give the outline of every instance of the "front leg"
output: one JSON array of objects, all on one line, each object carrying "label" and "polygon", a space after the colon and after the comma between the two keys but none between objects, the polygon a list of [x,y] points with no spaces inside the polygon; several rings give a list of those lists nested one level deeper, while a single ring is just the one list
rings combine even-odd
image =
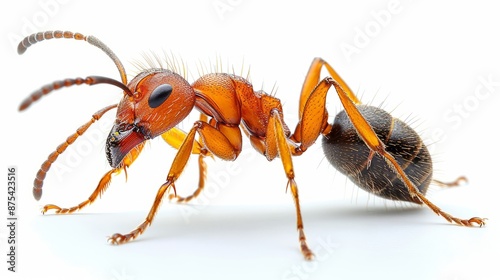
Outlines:
[{"label": "front leg", "polygon": [[145,143],[143,142],[133,149],[125,157],[122,166],[118,168],[113,169],[104,174],[95,190],[93,192],[88,199],[75,206],[68,208],[62,208],[58,206],[53,204],[49,204],[45,205],[42,209],[42,213],[46,214],[45,213],[50,210],[55,210],[55,214],[69,214],[78,211],[87,206],[91,204],[99,197],[104,193],[111,182],[111,178],[113,174],[118,174],[124,170],[126,174],[126,169],[132,164],[139,155]]},{"label": "front leg", "polygon": [[[104,108],[95,113],[92,117],[92,119],[83,125],[63,143],[54,151],[42,165],[38,172],[34,182],[33,193],[35,199],[39,200],[42,195],[43,182],[47,173],[51,166],[57,159],[70,145],[74,143],[79,136],[83,135],[92,124],[97,121],[107,112],[118,105],[112,105]],[[130,151],[130,153],[125,157],[123,166],[109,171],[102,177],[98,185],[88,199],[75,206],[67,208],[63,208],[53,204],[47,204],[42,209],[42,213],[45,213],[50,210],[54,210],[56,214],[69,214],[79,210],[91,204],[101,195],[105,192],[111,181],[111,176],[120,172],[131,165],[138,156],[144,144],[142,144]]]},{"label": "front leg", "polygon": [[[198,154],[199,179],[198,186],[194,193],[186,197],[182,197],[178,195],[174,194],[169,194],[169,200],[174,200],[179,203],[186,203],[197,197],[201,192],[204,188],[206,180],[207,166],[204,160],[205,156],[212,156],[207,149],[204,149],[200,143],[201,139],[198,141],[194,141],[192,150],[192,154]],[[161,135],[163,140],[167,143],[174,148],[178,150],[187,137],[187,134],[179,128],[174,128],[166,132]],[[203,114],[200,116],[200,120],[205,121],[207,120],[206,115]]]},{"label": "front leg", "polygon": [[175,182],[180,176],[186,165],[192,153],[195,140],[195,133],[199,133],[203,144],[211,153],[220,158],[227,160],[235,160],[240,151],[235,148],[222,132],[205,122],[201,121],[197,121],[185,138],[174,159],[165,183],[159,189],[149,213],[145,219],[137,228],[126,234],[121,234],[117,233],[109,237],[108,241],[112,244],[122,244],[134,239],[144,232],[147,227],[150,226],[158,210],[165,193],[171,186],[174,190],[176,194]]},{"label": "front leg", "polygon": [[197,197],[203,190],[205,185],[207,172],[207,166],[204,160],[205,156],[205,155],[201,154],[200,153],[198,157],[199,177],[198,186],[196,190],[190,195],[185,197],[177,195],[178,194],[169,194],[169,200],[173,200],[178,203],[186,203]]}]

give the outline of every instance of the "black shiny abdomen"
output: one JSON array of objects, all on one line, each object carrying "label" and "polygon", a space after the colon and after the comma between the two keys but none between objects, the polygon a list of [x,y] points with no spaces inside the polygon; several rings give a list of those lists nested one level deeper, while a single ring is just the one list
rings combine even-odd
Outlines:
[{"label": "black shiny abdomen", "polygon": [[[323,138],[322,145],[326,157],[333,166],[361,188],[376,195],[388,199],[406,201],[422,204],[419,200],[411,197],[406,187],[382,157],[376,154],[373,158],[369,167],[367,167],[367,161],[369,154],[369,149],[357,134],[345,111],[341,111],[335,118],[331,132]],[[381,109],[373,106],[359,105],[358,109],[373,128],[377,135],[386,146],[386,150],[394,156],[409,178],[424,195],[432,179],[432,161],[429,153],[418,134],[411,128],[403,122]]]}]

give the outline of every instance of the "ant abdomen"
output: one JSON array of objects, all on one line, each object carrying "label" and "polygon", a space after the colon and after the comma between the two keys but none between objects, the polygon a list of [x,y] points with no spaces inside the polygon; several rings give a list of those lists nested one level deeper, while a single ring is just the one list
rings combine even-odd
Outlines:
[{"label": "ant abdomen", "polygon": [[[386,199],[405,201],[421,204],[421,200],[411,197],[407,188],[394,171],[386,162],[383,157],[376,154],[372,159],[370,163],[368,162],[370,150],[358,135],[345,111],[341,111],[335,118],[331,132],[323,138],[323,149],[326,157],[333,166],[361,188],[369,192]],[[392,116],[384,110],[373,106],[357,105],[359,110],[373,128],[379,138],[385,145],[387,150],[397,161],[408,177],[421,193],[425,194],[432,179],[432,162],[429,152],[418,134],[404,122]]]}]

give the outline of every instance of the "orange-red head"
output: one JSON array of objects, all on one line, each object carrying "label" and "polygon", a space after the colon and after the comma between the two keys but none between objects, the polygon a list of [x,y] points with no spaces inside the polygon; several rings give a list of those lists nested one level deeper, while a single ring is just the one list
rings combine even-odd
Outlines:
[{"label": "orange-red head", "polygon": [[109,84],[118,87],[123,90],[124,96],[118,105],[116,120],[106,141],[106,156],[112,168],[122,167],[124,157],[135,147],[146,140],[158,136],[177,125],[181,121],[190,113],[195,103],[195,92],[187,81],[179,75],[169,70],[154,68],[143,71],[128,83],[125,69],[120,61],[110,48],[94,36],[86,36],[82,34],[68,31],[47,31],[33,34],[25,38],[18,46],[18,53],[22,54],[35,43],[51,39],[60,39],[65,38],[85,41],[103,51],[115,64],[120,74],[121,82],[108,77],[96,76],[89,76],[85,78],[68,79],[54,82],[33,93],[20,105],[19,109],[24,110],[43,96],[54,90],[75,85],[88,84],[86,85]]},{"label": "orange-red head", "polygon": [[[175,126],[187,116],[193,108],[195,103],[195,92],[188,82],[179,75],[169,70],[153,68],[143,71],[131,81],[127,83],[127,75],[122,63],[110,48],[94,36],[86,36],[80,33],[56,30],[35,33],[24,38],[18,45],[18,53],[22,54],[30,47],[36,43],[52,39],[70,39],[85,41],[101,50],[112,60],[120,74],[121,81],[101,76],[91,76],[66,79],[53,82],[35,91],[24,100],[19,107],[20,111],[27,109],[35,101],[55,90],[76,85],[85,85],[108,84],[120,88],[124,95],[119,104],[114,104],[101,109],[93,115],[91,120],[84,124],[51,154],[39,170],[34,182],[33,193],[37,200],[41,199],[43,182],[47,172],[58,157],[63,152],[97,120],[112,108],[117,108],[116,120],[106,141],[106,155],[111,167],[120,169],[129,165],[137,156],[145,141],[162,134]],[[112,170],[105,175],[101,183],[108,184],[110,175],[117,170]]]},{"label": "orange-red head", "polygon": [[150,69],[142,72],[133,79],[127,86],[132,94],[124,96],[118,106],[116,120],[111,130],[106,142],[106,156],[111,167],[115,168],[120,166],[124,157],[135,147],[147,139],[151,139],[162,134],[175,126],[185,118],[191,111],[195,103],[195,92],[187,81],[179,75],[169,70],[163,69]]}]

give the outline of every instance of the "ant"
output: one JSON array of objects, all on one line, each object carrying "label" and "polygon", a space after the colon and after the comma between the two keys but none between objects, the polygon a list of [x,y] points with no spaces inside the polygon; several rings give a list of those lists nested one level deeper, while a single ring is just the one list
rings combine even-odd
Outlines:
[{"label": "ant", "polygon": [[[39,170],[34,181],[33,194],[37,201],[41,198],[44,179],[51,166],[64,151],[95,122],[112,109],[117,109],[116,119],[107,138],[105,151],[111,170],[105,173],[88,199],[71,208],[63,208],[52,204],[44,205],[42,213],[53,210],[58,214],[73,213],[94,202],[109,186],[112,175],[126,171],[139,155],[147,140],[160,136],[170,145],[178,150],[164,183],[160,186],[152,206],[144,221],[135,229],[125,234],[116,233],[107,240],[112,244],[123,244],[137,238],[152,222],[162,200],[168,190],[173,189],[168,199],[178,202],[187,202],[199,195],[204,188],[206,169],[204,158],[208,156],[230,161],[236,160],[242,149],[242,131],[250,140],[253,147],[270,161],[280,157],[295,205],[300,249],[305,258],[309,260],[314,256],[306,242],[292,157],[301,155],[322,135],[324,153],[330,163],[359,187],[383,198],[426,205],[438,215],[450,222],[463,226],[484,225],[486,219],[475,217],[468,219],[457,218],[443,211],[424,196],[430,183],[446,186],[457,185],[466,178],[461,177],[454,182],[445,183],[432,179],[432,162],[428,151],[417,133],[405,123],[379,108],[363,105],[333,67],[321,58],[314,59],[305,78],[299,101],[299,121],[293,133],[284,122],[280,100],[261,91],[255,91],[247,79],[233,74],[223,73],[213,73],[204,75],[191,84],[174,71],[162,68],[144,69],[128,83],[124,66],[111,49],[95,37],[67,31],[47,31],[30,35],[20,42],[17,53],[22,54],[35,43],[50,39],[66,38],[85,41],[100,49],[112,59],[120,74],[121,81],[101,76],[90,76],[53,82],[32,93],[18,108],[21,112],[44,95],[61,88],[76,85],[110,84],[123,90],[123,97],[118,104],[108,106],[96,112],[89,121],[79,128],[50,154]],[[177,195],[175,183],[181,174],[192,154],[197,155],[200,175],[198,187],[192,195],[183,197]],[[326,96],[332,86],[335,90],[345,110],[338,114],[332,124],[328,124],[328,113],[326,109]],[[187,133],[176,127],[195,109],[201,112],[200,118]],[[324,66],[330,75],[320,80],[320,73]]]}]

